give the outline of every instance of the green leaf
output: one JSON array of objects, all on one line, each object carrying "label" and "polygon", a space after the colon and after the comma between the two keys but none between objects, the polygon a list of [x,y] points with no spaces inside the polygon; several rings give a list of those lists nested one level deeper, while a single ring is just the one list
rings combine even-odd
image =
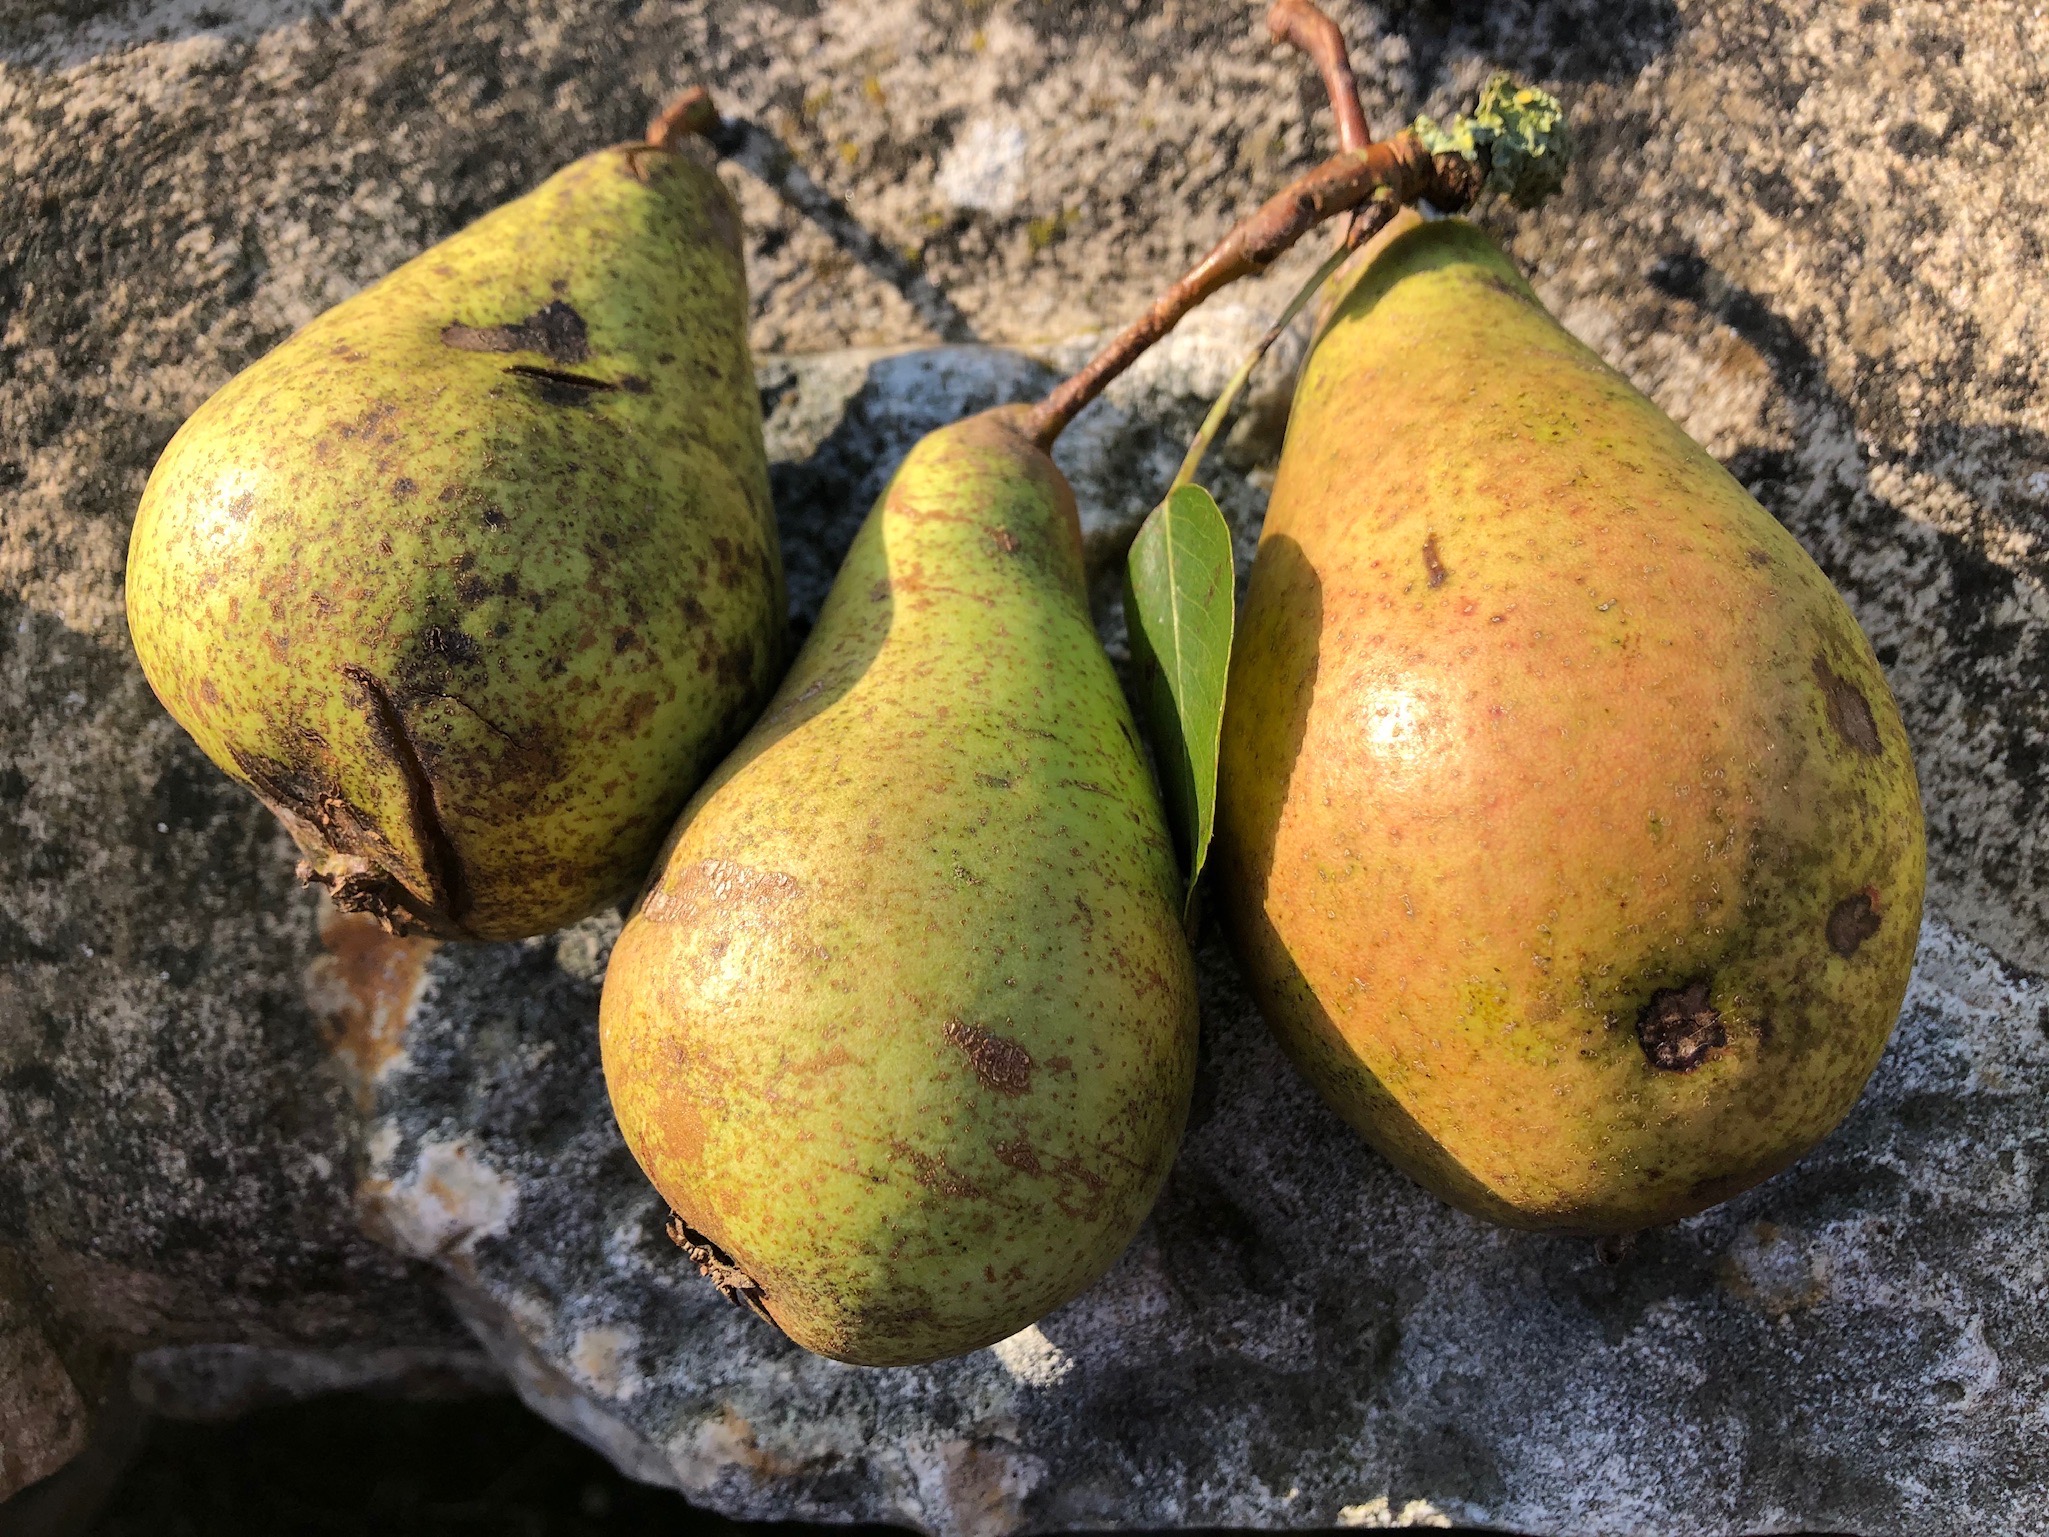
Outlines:
[{"label": "green leaf", "polygon": [[1212,496],[1200,486],[1180,486],[1149,515],[1133,543],[1126,566],[1125,600],[1132,655],[1139,672],[1144,721],[1159,769],[1165,802],[1187,877],[1188,913],[1213,832],[1220,732],[1234,621],[1234,561],[1231,531]]}]

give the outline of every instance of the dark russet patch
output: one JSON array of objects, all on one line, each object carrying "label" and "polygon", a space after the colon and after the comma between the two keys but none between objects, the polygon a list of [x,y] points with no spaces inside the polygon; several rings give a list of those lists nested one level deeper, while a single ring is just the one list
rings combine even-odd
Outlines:
[{"label": "dark russet patch", "polygon": [[1040,1175],[1045,1171],[1027,1136],[1020,1134],[1014,1141],[993,1143],[991,1148],[997,1160],[1006,1166],[1031,1175]]},{"label": "dark russet patch", "polygon": [[681,1215],[673,1212],[665,1228],[667,1235],[728,1301],[744,1307],[766,1321],[775,1323],[767,1310],[765,1290],[749,1275],[713,1240],[691,1227]]},{"label": "dark russet patch", "polygon": [[1448,577],[1449,573],[1442,561],[1438,547],[1436,535],[1433,533],[1426,537],[1422,551],[1422,557],[1428,577],[1428,585],[1433,589],[1441,587]]},{"label": "dark russet patch", "polygon": [[1877,934],[1881,926],[1879,894],[1875,888],[1868,887],[1843,899],[1832,908],[1826,923],[1826,935],[1831,948],[1845,959],[1853,958],[1863,944]]},{"label": "dark russet patch", "polygon": [[985,1088],[1014,1098],[1030,1091],[1033,1066],[1032,1058],[1022,1046],[955,1017],[946,1021],[943,1027],[945,1038],[967,1056],[977,1078]]},{"label": "dark russet patch", "polygon": [[239,770],[273,811],[315,829],[326,847],[343,854],[357,853],[373,841],[381,843],[381,835],[364,812],[353,804],[320,768],[308,762],[292,763],[238,748],[229,749]]},{"label": "dark russet patch", "polygon": [[459,627],[452,625],[430,625],[421,631],[417,650],[424,656],[449,664],[459,665],[477,662],[481,657],[481,650],[476,641]]},{"label": "dark russet patch", "polygon": [[1852,682],[1833,671],[1824,659],[1817,655],[1813,663],[1813,674],[1823,694],[1830,723],[1841,738],[1853,748],[1867,755],[1876,756],[1883,751],[1874,714],[1866,697]]},{"label": "dark russet patch", "polygon": [[[339,672],[362,693],[373,740],[398,772],[406,792],[409,816],[430,891],[428,908],[417,915],[421,922],[438,931],[460,931],[461,921],[473,905],[468,874],[439,815],[433,783],[408,730],[401,711],[380,679],[362,667],[344,664]],[[342,893],[334,893],[339,905]]]},{"label": "dark russet patch", "polygon": [[714,666],[719,681],[730,686],[744,686],[752,681],[755,665],[755,650],[751,639],[742,636],[730,646],[718,649]]},{"label": "dark russet patch", "polygon": [[891,1143],[893,1154],[909,1165],[915,1182],[935,1193],[952,1198],[977,1199],[985,1194],[973,1181],[955,1171],[940,1157],[919,1152],[898,1138]]},{"label": "dark russet patch", "polygon": [[1661,1071],[1690,1072],[1715,1051],[1727,1046],[1727,1030],[1719,1014],[1710,1006],[1708,981],[1700,979],[1680,988],[1655,991],[1635,1023],[1641,1049],[1652,1066]]},{"label": "dark russet patch", "polygon": [[580,314],[564,300],[557,299],[514,324],[478,327],[453,322],[440,333],[443,344],[459,350],[504,353],[526,351],[539,352],[558,365],[574,365],[587,361],[590,355],[587,328]]}]

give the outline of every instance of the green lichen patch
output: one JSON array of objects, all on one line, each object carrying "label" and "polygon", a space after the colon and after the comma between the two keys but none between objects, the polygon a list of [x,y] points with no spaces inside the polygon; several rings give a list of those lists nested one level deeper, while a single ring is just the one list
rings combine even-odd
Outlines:
[{"label": "green lichen patch", "polygon": [[1507,73],[1498,73],[1485,84],[1473,115],[1458,117],[1446,128],[1427,116],[1418,116],[1412,127],[1432,154],[1455,153],[1487,170],[1484,189],[1503,195],[1520,208],[1535,208],[1561,188],[1574,151],[1574,142],[1563,106],[1546,91],[1519,84]]}]

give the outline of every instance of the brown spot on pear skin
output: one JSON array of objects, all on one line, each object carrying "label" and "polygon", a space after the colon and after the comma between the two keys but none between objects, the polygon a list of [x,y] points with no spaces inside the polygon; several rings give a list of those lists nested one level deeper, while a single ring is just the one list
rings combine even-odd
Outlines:
[{"label": "brown spot on pear skin", "polygon": [[953,1198],[979,1199],[985,1194],[973,1181],[953,1170],[943,1158],[922,1153],[900,1140],[894,1140],[891,1145],[893,1154],[910,1166],[912,1176],[918,1184],[938,1194]]},{"label": "brown spot on pear skin", "polygon": [[993,1143],[992,1150],[998,1161],[1009,1167],[1031,1175],[1038,1175],[1044,1172],[1043,1167],[1027,1137],[1021,1134],[1014,1141]]},{"label": "brown spot on pear skin", "polygon": [[978,1079],[986,1089],[1009,1096],[1021,1096],[1030,1090],[1033,1064],[1029,1053],[1017,1044],[956,1018],[947,1020],[943,1028],[946,1039],[966,1055]]},{"label": "brown spot on pear skin", "polygon": [[1441,587],[1448,578],[1449,572],[1442,562],[1438,548],[1436,536],[1433,532],[1427,537],[1423,546],[1422,557],[1428,576],[1428,585],[1433,589]]},{"label": "brown spot on pear skin", "polygon": [[1824,696],[1829,720],[1839,736],[1855,750],[1871,756],[1880,756],[1882,748],[1873,711],[1864,694],[1849,680],[1834,672],[1822,658],[1816,657],[1813,664],[1814,676]]},{"label": "brown spot on pear skin", "polygon": [[595,396],[622,387],[614,382],[594,377],[528,365],[510,365],[505,372],[532,383],[542,402],[552,405],[574,407],[587,406]]},{"label": "brown spot on pear skin", "polygon": [[1719,1014],[1710,1006],[1708,981],[1699,979],[1681,988],[1655,991],[1636,1021],[1636,1032],[1644,1054],[1652,1066],[1660,1071],[1687,1072],[1699,1066],[1711,1053],[1727,1045],[1727,1031]]},{"label": "brown spot on pear skin", "polygon": [[1826,924],[1826,933],[1830,947],[1845,959],[1853,958],[1865,941],[1875,936],[1881,927],[1879,894],[1875,888],[1868,887],[1837,903],[1831,911]]},{"label": "brown spot on pear skin", "polygon": [[587,328],[580,314],[565,301],[557,299],[514,324],[480,327],[452,322],[440,334],[443,344],[459,350],[505,353],[525,351],[538,352],[558,365],[575,365],[586,361],[590,355]]}]

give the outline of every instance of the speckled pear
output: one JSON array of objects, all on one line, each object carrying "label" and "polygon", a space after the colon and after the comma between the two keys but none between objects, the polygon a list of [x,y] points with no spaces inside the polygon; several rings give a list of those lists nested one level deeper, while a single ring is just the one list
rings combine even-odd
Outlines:
[{"label": "speckled pear", "polygon": [[1169,1167],[1186,1114],[1194,1064],[1196,1000],[1172,846],[1124,698],[1090,623],[1073,495],[1052,463],[999,411],[941,429],[913,448],[857,537],[805,647],[765,716],[689,805],[611,956],[600,1012],[604,1071],[625,1141],[679,1218],[672,1231],[712,1277],[814,1352],[873,1366],[931,1361],[1004,1339],[1088,1286],[1130,1242]]},{"label": "speckled pear", "polygon": [[1909,744],[1882,672],[1844,602],[1792,537],[1678,426],[1552,319],[1506,255],[1470,224],[1410,217],[1337,302],[1302,376],[1234,651],[1222,748],[1217,890],[1269,1023],[1326,1099],[1393,1161],[1449,1202],[1510,1226],[1588,1233],[1622,1232],[1687,1216],[1785,1168],[1847,1114],[1887,1043],[1915,955],[1925,876],[1924,832]]},{"label": "speckled pear", "polygon": [[156,694],[211,758],[275,810],[336,900],[402,929],[486,940],[542,933],[633,893],[688,794],[758,712],[777,676],[785,603],[746,328],[748,309],[735,208],[714,173],[681,150],[634,144],[590,154],[321,316],[206,400],[172,440],[148,481],[130,543],[126,599],[133,642]]}]

